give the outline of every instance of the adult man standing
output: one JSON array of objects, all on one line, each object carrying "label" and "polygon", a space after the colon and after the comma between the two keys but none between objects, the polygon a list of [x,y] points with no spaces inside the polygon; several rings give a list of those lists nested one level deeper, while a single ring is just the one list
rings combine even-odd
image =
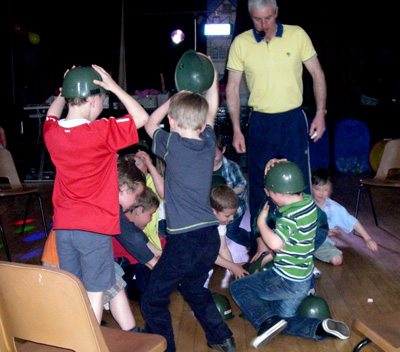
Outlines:
[{"label": "adult man standing", "polygon": [[[284,25],[277,20],[278,8],[275,0],[248,0],[248,7],[254,28],[244,32],[237,36],[231,45],[227,67],[229,71],[226,93],[228,110],[233,124],[233,145],[238,153],[246,153],[245,139],[240,127],[240,110],[239,87],[244,72],[250,93],[249,106],[254,108],[250,119],[248,141],[249,186],[250,193],[249,197],[251,220],[252,224],[263,198],[262,185],[265,165],[271,158],[285,158],[297,164],[303,172],[309,185],[310,171],[308,149],[308,137],[316,133],[315,142],[321,138],[325,130],[326,98],[326,86],[325,77],[310,38],[300,26]],[[305,114],[301,108],[303,100],[303,84],[302,79],[303,63],[313,79],[313,87],[317,111],[309,129]],[[305,191],[310,194],[310,187]]]}]

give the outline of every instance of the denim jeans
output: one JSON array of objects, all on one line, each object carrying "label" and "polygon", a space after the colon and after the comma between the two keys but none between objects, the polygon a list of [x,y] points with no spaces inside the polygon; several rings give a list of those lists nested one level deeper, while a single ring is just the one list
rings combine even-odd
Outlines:
[{"label": "denim jeans", "polygon": [[219,252],[220,240],[216,225],[182,234],[169,235],[161,257],[151,274],[149,283],[142,297],[142,312],[146,322],[146,330],[152,333],[159,334],[165,337],[167,341],[167,352],[175,351],[175,345],[170,313],[168,307],[170,301],[169,296],[177,286],[181,284],[181,293],[190,306],[205,332],[206,338],[211,344],[221,343],[226,339],[232,336],[232,333],[224,322],[215,304],[210,291],[203,286],[208,276],[208,272],[212,269]]},{"label": "denim jeans", "polygon": [[315,318],[307,318],[296,316],[298,307],[302,301],[307,295],[311,282],[311,278],[304,281],[294,281],[288,280],[279,275],[273,270],[269,270],[247,276],[243,278],[236,280],[231,284],[230,289],[233,298],[251,323],[258,330],[262,323],[269,317],[276,315],[286,320],[288,324],[282,333],[322,341],[323,337],[316,335],[316,330],[321,321]]}]

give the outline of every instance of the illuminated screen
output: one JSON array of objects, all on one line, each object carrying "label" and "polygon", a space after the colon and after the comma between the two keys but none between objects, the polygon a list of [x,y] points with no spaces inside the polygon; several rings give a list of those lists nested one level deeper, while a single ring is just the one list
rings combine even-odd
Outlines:
[{"label": "illuminated screen", "polygon": [[204,34],[207,36],[225,36],[230,35],[231,30],[231,26],[228,22],[228,24],[205,24]]}]

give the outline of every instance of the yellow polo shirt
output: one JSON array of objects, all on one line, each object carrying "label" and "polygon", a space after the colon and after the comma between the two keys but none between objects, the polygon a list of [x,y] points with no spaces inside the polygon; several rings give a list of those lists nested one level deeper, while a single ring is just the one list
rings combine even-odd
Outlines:
[{"label": "yellow polo shirt", "polygon": [[250,93],[248,105],[256,111],[267,113],[279,113],[294,109],[302,105],[303,99],[303,83],[302,79],[303,63],[314,58],[317,54],[307,33],[300,26],[283,25],[277,20],[278,28],[276,36],[268,43],[252,29],[242,33],[235,38],[231,46],[227,66],[228,71],[244,72]]}]

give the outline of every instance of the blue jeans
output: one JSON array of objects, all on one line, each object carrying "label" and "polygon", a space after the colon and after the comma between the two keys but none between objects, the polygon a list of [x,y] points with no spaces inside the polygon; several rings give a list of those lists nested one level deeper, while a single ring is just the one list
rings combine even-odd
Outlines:
[{"label": "blue jeans", "polygon": [[310,170],[308,140],[308,121],[301,108],[297,108],[283,113],[271,114],[267,114],[254,111],[251,116],[250,120],[248,136],[248,154],[249,196],[250,220],[252,225],[264,196],[263,185],[264,171],[266,163],[273,158],[285,158],[297,164],[303,172],[306,182],[308,186],[304,193],[311,194]]},{"label": "blue jeans", "polygon": [[269,270],[253,274],[234,281],[230,286],[230,290],[233,298],[254,327],[254,328],[259,329],[261,325],[267,318],[277,315],[287,321],[287,328],[281,333],[322,341],[323,337],[316,335],[316,330],[321,321],[315,318],[307,318],[296,316],[298,307],[306,296],[311,284],[311,278],[304,281],[294,281],[288,280],[279,275],[273,270]]},{"label": "blue jeans", "polygon": [[151,274],[149,283],[142,297],[142,312],[146,322],[146,331],[164,336],[167,341],[167,352],[175,351],[175,345],[170,313],[168,309],[169,302],[169,296],[177,286],[181,284],[181,293],[190,306],[205,332],[206,338],[211,344],[221,343],[226,339],[232,336],[232,333],[224,322],[215,304],[210,291],[203,286],[208,276],[208,272],[212,269],[219,252],[220,242],[217,225],[181,234],[169,235],[161,257]]}]

